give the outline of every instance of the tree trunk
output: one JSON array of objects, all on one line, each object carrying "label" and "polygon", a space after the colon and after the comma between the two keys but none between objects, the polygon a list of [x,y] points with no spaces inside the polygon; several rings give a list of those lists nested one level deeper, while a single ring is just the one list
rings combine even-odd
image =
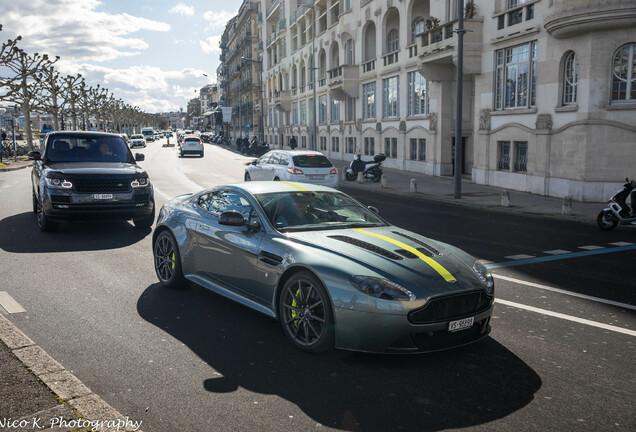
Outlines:
[{"label": "tree trunk", "polygon": [[71,99],[71,109],[72,123],[72,127],[74,131],[78,130],[77,125],[77,117],[75,103],[74,99]]}]

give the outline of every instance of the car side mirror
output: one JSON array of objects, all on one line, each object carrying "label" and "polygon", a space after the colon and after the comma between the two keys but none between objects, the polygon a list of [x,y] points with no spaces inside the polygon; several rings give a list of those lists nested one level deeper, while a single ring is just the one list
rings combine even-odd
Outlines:
[{"label": "car side mirror", "polygon": [[252,161],[251,164],[252,165],[257,165],[257,161],[259,160],[256,159]]},{"label": "car side mirror", "polygon": [[41,158],[41,153],[38,151],[29,151],[27,155],[30,160],[40,160]]},{"label": "car side mirror", "polygon": [[135,156],[135,161],[144,161],[145,159],[145,155],[140,153],[136,153]]},{"label": "car side mirror", "polygon": [[236,226],[243,226],[245,222],[243,216],[239,212],[235,211],[225,211],[220,214],[218,220],[219,224],[223,225]]},{"label": "car side mirror", "polygon": [[377,214],[379,214],[379,211],[377,207],[373,206],[368,206],[368,209]]}]

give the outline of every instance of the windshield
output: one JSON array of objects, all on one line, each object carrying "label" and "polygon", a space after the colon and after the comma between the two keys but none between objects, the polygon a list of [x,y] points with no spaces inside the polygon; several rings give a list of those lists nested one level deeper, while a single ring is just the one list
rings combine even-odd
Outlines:
[{"label": "windshield", "polygon": [[379,216],[348,196],[337,192],[287,192],[260,194],[255,196],[263,208],[269,220],[276,229],[281,232],[348,228],[386,226],[387,224]]},{"label": "windshield", "polygon": [[50,163],[73,162],[112,162],[135,163],[126,143],[121,137],[86,135],[57,135],[50,138],[47,145],[46,154],[46,160]]}]

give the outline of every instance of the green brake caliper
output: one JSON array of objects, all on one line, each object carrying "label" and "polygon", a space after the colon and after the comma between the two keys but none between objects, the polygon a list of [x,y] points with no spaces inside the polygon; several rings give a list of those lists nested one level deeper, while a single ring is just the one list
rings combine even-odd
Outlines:
[{"label": "green brake caliper", "polygon": [[[297,307],[298,305],[295,300],[295,297],[292,300],[292,307]],[[291,313],[291,317],[294,318],[295,318],[297,314],[295,310],[292,310]],[[294,326],[298,328],[298,324],[299,320],[294,320],[293,323]],[[295,296],[298,296],[299,296],[300,292],[300,288],[296,291]]]},{"label": "green brake caliper", "polygon": [[175,265],[175,256],[174,251],[171,256],[171,266],[174,271]]}]

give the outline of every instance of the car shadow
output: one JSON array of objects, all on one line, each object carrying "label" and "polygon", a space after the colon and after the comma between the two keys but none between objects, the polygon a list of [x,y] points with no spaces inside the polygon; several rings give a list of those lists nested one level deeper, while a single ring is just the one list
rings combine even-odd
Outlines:
[{"label": "car shadow", "polygon": [[[278,322],[197,286],[174,291],[155,284],[148,287],[138,300],[137,308],[141,317],[181,341],[218,373],[201,383],[207,391],[215,393],[231,393],[241,387],[255,393],[274,394],[298,406],[310,418],[325,426],[345,430],[383,431],[392,430],[432,431],[475,426],[507,416],[529,404],[542,384],[540,377],[526,364],[492,337],[468,346],[443,352],[407,356],[377,355],[340,351],[319,355],[307,354],[293,347],[285,337]],[[179,305],[186,313],[175,313],[175,305]]]},{"label": "car shadow", "polygon": [[35,214],[27,212],[10,216],[0,220],[0,249],[13,253],[40,253],[63,252],[115,249],[128,246],[140,241],[152,232],[151,228],[139,229],[134,227],[130,222],[115,220],[100,220],[77,222],[70,223],[66,222],[57,223],[51,232],[43,232],[39,230]]}]

